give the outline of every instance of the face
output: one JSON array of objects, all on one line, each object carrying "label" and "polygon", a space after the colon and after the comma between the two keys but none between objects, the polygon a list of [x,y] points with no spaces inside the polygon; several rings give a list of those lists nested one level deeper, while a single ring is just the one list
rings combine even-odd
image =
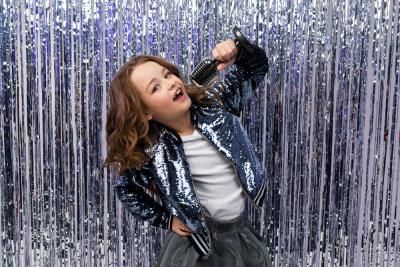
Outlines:
[{"label": "face", "polygon": [[191,100],[187,94],[186,89],[181,79],[171,73],[171,72],[161,65],[153,61],[149,61],[136,66],[130,76],[130,78],[137,89],[145,108],[146,115],[149,120],[152,119],[166,125],[170,124],[170,122],[175,121],[187,114],[191,105]]}]

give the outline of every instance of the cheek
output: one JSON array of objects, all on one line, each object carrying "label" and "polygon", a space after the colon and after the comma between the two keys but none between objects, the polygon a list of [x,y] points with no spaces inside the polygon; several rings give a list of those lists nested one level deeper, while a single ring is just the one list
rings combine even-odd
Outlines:
[{"label": "cheek", "polygon": [[154,95],[154,96],[147,100],[147,107],[155,111],[161,111],[161,112],[165,110],[167,105],[170,105],[172,102],[169,95],[159,94],[158,95]]},{"label": "cheek", "polygon": [[146,108],[150,108],[151,106],[151,101],[152,103],[151,99],[150,99],[146,97],[142,97],[140,98],[142,103]]}]

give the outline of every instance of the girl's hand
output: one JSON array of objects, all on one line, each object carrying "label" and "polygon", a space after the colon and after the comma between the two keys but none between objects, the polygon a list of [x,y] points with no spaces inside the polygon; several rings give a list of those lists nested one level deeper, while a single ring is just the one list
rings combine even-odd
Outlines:
[{"label": "girl's hand", "polygon": [[212,51],[213,58],[214,58],[224,63],[219,64],[217,67],[218,70],[222,70],[229,66],[231,66],[235,61],[239,50],[232,39],[229,39],[222,42],[218,43],[214,49]]},{"label": "girl's hand", "polygon": [[172,231],[181,236],[188,236],[193,232],[185,225],[175,216],[173,217],[172,226]]}]

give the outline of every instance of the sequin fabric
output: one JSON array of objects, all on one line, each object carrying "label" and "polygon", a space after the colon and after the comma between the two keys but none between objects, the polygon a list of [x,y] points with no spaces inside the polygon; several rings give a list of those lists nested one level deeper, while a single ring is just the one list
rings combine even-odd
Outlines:
[{"label": "sequin fabric", "polygon": [[[157,144],[153,149],[153,157],[141,170],[128,170],[122,175],[116,178],[113,185],[119,199],[132,215],[139,219],[148,221],[151,225],[171,230],[173,216],[175,216],[195,232],[188,238],[202,258],[207,258],[210,253],[211,241],[199,200],[196,196],[188,163],[185,158],[182,141],[179,135],[171,129],[166,127],[162,130]],[[255,45],[256,53],[251,55],[241,49],[234,67],[225,77],[212,85],[211,97],[213,93],[217,93],[221,101],[208,107],[192,104],[190,109],[194,125],[202,135],[222,153],[234,166],[244,192],[256,208],[261,208],[265,194],[265,176],[260,162],[256,155],[254,148],[240,122],[239,116],[242,109],[245,94],[247,90],[255,90],[262,83],[268,68],[268,61],[265,51]],[[154,181],[160,192],[160,201],[158,202],[144,190]]]}]

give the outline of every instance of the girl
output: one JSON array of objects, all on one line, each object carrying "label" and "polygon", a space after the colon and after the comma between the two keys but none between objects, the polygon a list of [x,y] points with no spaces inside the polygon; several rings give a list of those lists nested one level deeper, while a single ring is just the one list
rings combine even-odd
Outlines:
[{"label": "girl", "polygon": [[113,184],[116,193],[121,202],[133,216],[141,220],[147,220],[151,225],[169,230],[158,259],[158,266],[272,266],[267,249],[261,238],[245,217],[243,211],[247,197],[258,210],[262,208],[266,188],[263,170],[245,131],[242,127],[238,117],[242,108],[242,99],[245,89],[244,82],[250,79],[253,91],[263,79],[267,71],[267,58],[265,52],[257,46],[253,45],[256,52],[251,54],[236,47],[234,41],[229,39],[218,44],[212,51],[212,56],[222,62],[217,69],[221,70],[235,63],[235,69],[230,71],[224,79],[214,82],[211,88],[202,89],[186,84],[182,81],[177,67],[158,57],[142,55],[132,58],[120,69],[111,82],[110,91],[110,105],[106,127],[107,133],[108,155],[104,166],[118,163],[119,175]]}]

